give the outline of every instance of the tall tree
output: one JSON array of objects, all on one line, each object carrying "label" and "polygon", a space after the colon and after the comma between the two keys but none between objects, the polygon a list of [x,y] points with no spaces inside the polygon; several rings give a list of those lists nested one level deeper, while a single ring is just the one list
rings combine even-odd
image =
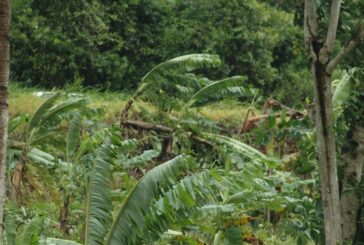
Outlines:
[{"label": "tall tree", "polygon": [[3,231],[3,227],[2,223],[3,219],[3,215],[6,185],[5,179],[6,177],[6,159],[7,137],[8,111],[8,91],[9,69],[9,63],[10,57],[9,52],[10,48],[9,39],[10,17],[10,0],[1,0],[0,3],[0,244],[1,242],[1,235]]},{"label": "tall tree", "polygon": [[333,113],[331,80],[333,72],[342,59],[357,46],[360,41],[364,38],[364,31],[360,28],[348,43],[343,44],[341,49],[335,54],[335,48],[340,12],[342,0],[332,0],[328,22],[324,29],[326,33],[323,33],[318,19],[316,1],[312,0],[305,0],[304,11],[304,24],[305,42],[308,50],[311,63],[311,71],[313,76],[316,117],[317,147],[320,173],[320,177],[324,216],[325,240],[327,245],[333,245],[343,243],[343,230],[342,215],[337,170],[335,140]]}]

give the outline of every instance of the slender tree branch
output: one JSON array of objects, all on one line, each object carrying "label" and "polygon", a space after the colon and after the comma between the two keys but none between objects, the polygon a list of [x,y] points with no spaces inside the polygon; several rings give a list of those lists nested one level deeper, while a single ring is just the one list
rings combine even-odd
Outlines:
[{"label": "slender tree branch", "polygon": [[328,29],[326,37],[326,40],[325,45],[328,53],[331,53],[333,50],[335,45],[337,29],[340,12],[341,4],[342,0],[332,0],[331,8],[330,13],[330,17]]},{"label": "slender tree branch", "polygon": [[326,72],[329,74],[333,73],[332,72],[343,58],[349,53],[357,46],[359,42],[363,41],[364,37],[364,30],[363,30],[353,39],[348,42],[340,51],[328,64],[326,68]]}]

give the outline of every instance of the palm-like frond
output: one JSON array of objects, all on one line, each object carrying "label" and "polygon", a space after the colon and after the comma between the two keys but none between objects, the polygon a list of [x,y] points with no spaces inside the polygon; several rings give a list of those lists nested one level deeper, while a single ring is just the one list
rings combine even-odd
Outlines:
[{"label": "palm-like frond", "polygon": [[190,73],[186,73],[188,74],[167,74],[164,76],[166,80],[173,81],[173,84],[183,87],[189,88],[189,90],[191,90],[195,91],[201,89],[204,84],[204,78],[200,78],[195,75],[196,74]]},{"label": "palm-like frond", "polygon": [[6,210],[5,214],[5,218],[4,222],[6,243],[4,244],[11,245],[15,244],[16,238],[16,230],[15,217],[14,213],[10,210]]},{"label": "palm-like frond", "polygon": [[136,94],[141,94],[148,85],[159,80],[162,77],[168,74],[175,73],[186,73],[201,68],[216,67],[220,65],[221,61],[217,55],[201,54],[189,54],[191,55],[180,56],[164,62],[158,65],[151,70],[142,78],[141,83],[136,92]]},{"label": "palm-like frond", "polygon": [[204,87],[197,92],[192,97],[186,104],[182,110],[182,112],[185,112],[189,108],[194,105],[197,101],[208,98],[209,96],[224,93],[229,92],[229,91],[228,88],[234,86],[235,90],[231,91],[230,92],[236,92],[236,85],[245,81],[247,77],[240,76],[237,76],[233,77],[214,82]]},{"label": "palm-like frond", "polygon": [[167,189],[177,182],[177,178],[181,175],[182,171],[187,169],[190,163],[190,159],[182,155],[177,157],[154,168],[147,173],[143,178],[141,178],[125,200],[115,219],[107,237],[106,244],[114,245],[119,244],[135,244],[137,235],[141,233],[145,226],[145,222],[144,217],[147,213],[152,203],[163,189]]},{"label": "palm-like frond", "polygon": [[208,171],[204,171],[184,178],[163,194],[159,199],[155,201],[153,205],[150,209],[150,213],[145,217],[146,223],[146,229],[140,236],[140,240],[145,244],[151,244],[161,238],[162,234],[166,232],[170,227],[176,228],[178,227],[183,228],[184,224],[188,223],[192,216],[200,216],[200,208],[207,204],[215,202],[215,195],[219,192],[218,184]]},{"label": "palm-like frond", "polygon": [[232,138],[221,135],[214,134],[210,133],[201,133],[201,136],[206,139],[216,143],[219,144],[224,145],[234,150],[238,153],[252,160],[267,160],[268,158],[267,156],[256,149],[244,143]]},{"label": "palm-like frond", "polygon": [[27,223],[24,227],[22,231],[16,238],[15,245],[31,245],[36,243],[37,241],[39,229],[40,221],[38,217],[35,217]]},{"label": "palm-like frond", "polygon": [[71,162],[71,159],[74,154],[76,150],[77,143],[79,142],[81,129],[81,121],[82,117],[81,114],[77,113],[72,120],[70,125],[66,140],[66,152],[67,162]]},{"label": "palm-like frond", "polygon": [[97,150],[88,190],[86,225],[86,235],[85,240],[86,244],[94,245],[97,244],[103,244],[105,235],[106,235],[108,227],[112,220],[111,214],[112,208],[110,187],[111,173],[111,163],[113,155],[110,139],[107,139],[105,143],[100,147]]},{"label": "palm-like frond", "polygon": [[87,152],[92,151],[102,145],[106,138],[114,139],[115,138],[116,139],[111,141],[119,141],[120,133],[119,128],[102,128],[93,133],[89,138],[88,136],[83,139],[80,143],[80,145],[77,150],[78,151],[74,153],[73,161],[76,162],[84,155],[86,155]]},{"label": "palm-like frond", "polygon": [[54,121],[58,122],[61,119],[68,113],[75,109],[80,109],[85,103],[85,99],[83,98],[69,98],[65,100],[57,104],[56,104],[44,113],[39,123],[40,124],[39,126],[50,124],[52,125]]}]

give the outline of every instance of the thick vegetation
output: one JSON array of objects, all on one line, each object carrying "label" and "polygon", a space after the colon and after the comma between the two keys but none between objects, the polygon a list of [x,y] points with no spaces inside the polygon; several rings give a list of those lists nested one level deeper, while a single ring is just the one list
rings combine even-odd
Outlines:
[{"label": "thick vegetation", "polygon": [[[353,244],[364,244],[364,181],[362,177],[364,153],[364,71],[362,67],[364,28],[360,18],[364,5],[358,1],[344,1],[335,41],[328,53],[326,31],[332,20],[329,1],[303,1],[215,0],[133,0],[119,1],[81,0],[74,1],[36,0],[13,0],[11,40],[11,56],[10,115],[8,124],[5,204],[2,241],[5,245],[45,244],[50,245],[187,244],[191,245],[290,244],[334,244],[338,241]],[[324,143],[333,146],[338,192],[340,234],[326,236],[335,233],[327,221],[328,204],[321,199],[333,193],[325,193],[320,140],[328,135],[334,139]],[[312,99],[309,65],[311,61],[316,101]],[[320,87],[320,79],[327,81],[326,86]],[[327,121],[320,116],[332,113]],[[325,54],[329,62],[321,62]],[[331,122],[332,127],[321,127]]]},{"label": "thick vegetation", "polygon": [[[308,117],[289,117],[290,113],[284,109],[279,120],[272,114],[262,121],[258,129],[239,135],[239,125],[228,128],[205,117],[201,106],[231,94],[245,97],[246,103],[252,102],[256,96],[248,93],[244,83],[245,77],[235,77],[214,82],[193,76],[191,70],[220,65],[219,57],[208,55],[189,55],[167,61],[155,67],[144,77],[134,95],[125,103],[121,115],[121,127],[102,123],[107,109],[89,105],[99,99],[94,95],[51,93],[32,115],[20,113],[10,120],[9,163],[8,170],[12,188],[6,211],[6,244],[33,244],[39,242],[50,244],[73,244],[72,242],[51,237],[60,237],[87,244],[167,244],[173,241],[182,244],[231,244],[254,243],[283,244],[292,243],[305,244],[309,241],[319,242],[322,238],[320,204],[316,178],[317,171],[311,123]],[[348,121],[341,116],[346,114],[346,105],[354,105],[359,97],[350,102],[349,97],[353,95],[355,80],[362,72],[358,70],[345,75],[335,83],[334,104],[337,117],[343,127]],[[162,101],[153,100],[163,87],[163,97],[170,102],[168,106]],[[140,100],[152,102],[154,109],[144,110]],[[110,120],[119,122],[118,113]],[[182,95],[174,99],[178,91]],[[19,88],[11,92],[16,95]],[[43,144],[45,137],[48,144]],[[242,142],[249,142],[252,147]]]},{"label": "thick vegetation", "polygon": [[[193,53],[207,53],[220,55],[224,65],[214,71],[208,69],[207,74],[214,78],[244,74],[248,76],[248,83],[263,90],[265,94],[273,91],[286,101],[297,102],[297,98],[310,94],[308,76],[302,54],[302,35],[302,31],[293,24],[293,15],[273,9],[266,4],[254,0],[244,1],[227,1],[222,0],[204,1],[163,1],[155,0],[101,1],[97,0],[87,1],[78,1],[66,3],[52,0],[42,1],[35,0],[29,1],[17,0],[13,2],[12,59],[12,79],[28,85],[51,88],[55,86],[59,87],[75,82],[87,87],[91,86],[103,89],[129,90],[135,87],[142,76],[155,65],[177,56]],[[287,91],[287,84],[293,89]]]}]

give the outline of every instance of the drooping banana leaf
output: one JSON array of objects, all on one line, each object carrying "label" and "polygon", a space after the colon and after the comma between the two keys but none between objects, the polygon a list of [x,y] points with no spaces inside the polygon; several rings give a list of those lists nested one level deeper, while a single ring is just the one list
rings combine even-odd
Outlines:
[{"label": "drooping banana leaf", "polygon": [[192,96],[192,97],[186,104],[183,108],[182,110],[182,114],[195,104],[195,103],[199,101],[207,98],[212,95],[221,94],[229,92],[229,87],[234,87],[235,89],[230,92],[237,92],[235,91],[236,89],[236,85],[241,83],[245,81],[247,77],[240,76],[236,76],[234,77],[233,77],[214,82],[205,86]]},{"label": "drooping banana leaf", "polygon": [[162,77],[170,73],[186,73],[200,68],[215,67],[220,66],[221,62],[220,58],[216,55],[202,54],[188,54],[190,55],[181,56],[164,62],[158,65],[151,70],[143,77],[141,82],[135,94],[141,94],[151,83],[158,81]]},{"label": "drooping banana leaf", "polygon": [[85,243],[90,245],[103,244],[105,235],[106,235],[108,227],[112,220],[111,214],[112,210],[111,189],[110,185],[111,177],[111,162],[114,156],[110,139],[106,139],[105,143],[100,146],[96,151],[96,155],[94,160],[94,164],[88,189],[86,225]]},{"label": "drooping banana leaf", "polygon": [[81,121],[82,117],[81,114],[77,113],[72,120],[70,125],[68,133],[66,139],[66,150],[67,162],[71,162],[71,159],[74,154],[76,151],[76,146],[80,139],[81,125]]},{"label": "drooping banana leaf", "polygon": [[33,115],[28,125],[28,132],[30,132],[38,126],[44,115],[56,102],[60,97],[60,93],[55,93],[55,94],[46,100],[37,110]]},{"label": "drooping banana leaf", "polygon": [[191,162],[191,158],[181,155],[169,161],[159,165],[151,170],[142,178],[138,182],[125,200],[116,217],[109,231],[105,244],[111,245],[126,244],[124,245],[133,244],[139,244],[136,240],[138,234],[142,233],[145,226],[145,222],[144,218],[153,201],[157,198],[161,191],[167,189],[177,182],[178,178],[180,177],[184,170],[188,169]]}]

